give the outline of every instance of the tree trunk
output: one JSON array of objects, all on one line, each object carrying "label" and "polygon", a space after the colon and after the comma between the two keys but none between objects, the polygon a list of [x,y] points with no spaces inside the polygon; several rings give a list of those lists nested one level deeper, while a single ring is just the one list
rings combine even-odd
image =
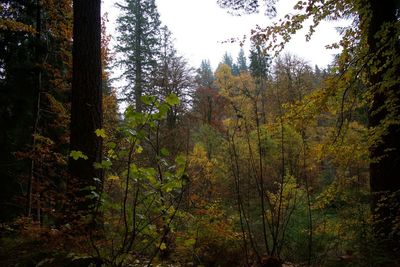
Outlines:
[{"label": "tree trunk", "polygon": [[[373,144],[370,149],[370,156],[372,161],[370,165],[370,184],[372,195],[372,212],[374,216],[376,234],[390,250],[400,248],[398,233],[393,235],[396,217],[399,213],[400,180],[398,176],[400,172],[400,127],[399,123],[400,113],[400,94],[398,78],[400,74],[398,59],[400,55],[399,43],[394,26],[396,22],[396,1],[392,0],[382,1],[374,0],[361,1],[360,13],[361,25],[368,49],[368,55],[372,56],[371,65],[377,69],[370,68],[369,81],[372,92],[372,103],[369,109],[369,125],[372,129],[376,129],[380,132],[378,141]],[[392,25],[384,35],[380,36],[379,34],[387,25]]]},{"label": "tree trunk", "polygon": [[81,151],[88,158],[75,160],[70,158],[69,165],[71,177],[76,183],[72,189],[78,196],[82,197],[82,201],[78,203],[73,203],[73,209],[77,209],[84,214],[88,214],[92,211],[93,203],[86,196],[91,193],[89,187],[99,188],[100,183],[96,182],[95,178],[102,179],[102,172],[94,168],[93,162],[101,162],[102,142],[101,138],[96,136],[95,130],[102,128],[102,96],[101,41],[101,19],[100,8],[101,0],[73,0],[74,21],[73,32],[73,72],[72,89],[70,150]]}]

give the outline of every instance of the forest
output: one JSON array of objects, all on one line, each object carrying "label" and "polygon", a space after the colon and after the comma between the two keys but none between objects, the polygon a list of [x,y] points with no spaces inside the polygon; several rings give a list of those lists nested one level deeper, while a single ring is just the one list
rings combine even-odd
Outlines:
[{"label": "forest", "polygon": [[[0,8],[0,267],[60,267],[197,266],[202,267],[400,266],[400,97],[400,4],[398,0],[305,0],[296,2],[291,13],[272,23],[250,29],[250,51],[240,50],[239,55],[222,54],[220,64],[214,70],[208,58],[196,67],[175,48],[173,30],[163,25],[155,0],[119,0],[116,5],[119,10],[115,37],[107,32],[107,13],[101,12],[101,0],[1,0]],[[339,52],[326,67],[313,65],[293,53],[283,52],[285,46],[302,27],[307,29],[306,39],[311,39],[320,22],[343,20],[351,22],[340,30],[340,40],[326,47]],[[215,0],[221,9],[235,16],[263,12],[267,16],[275,16],[277,0]],[[112,74],[121,69],[116,79]]]}]

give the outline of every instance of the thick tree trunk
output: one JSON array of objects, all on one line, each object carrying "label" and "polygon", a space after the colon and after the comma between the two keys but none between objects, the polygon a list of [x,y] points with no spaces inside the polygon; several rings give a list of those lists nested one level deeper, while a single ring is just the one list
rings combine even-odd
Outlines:
[{"label": "thick tree trunk", "polygon": [[73,34],[73,73],[72,90],[70,150],[81,151],[88,158],[75,160],[71,158],[69,164],[71,176],[76,182],[75,186],[78,191],[74,191],[85,200],[75,204],[77,209],[85,214],[90,213],[92,208],[93,201],[89,201],[85,197],[89,192],[88,187],[92,187],[99,188],[99,184],[95,178],[101,179],[102,173],[94,168],[93,163],[101,161],[102,144],[102,140],[95,135],[95,130],[102,128],[102,90],[101,47],[101,19],[100,8],[101,0],[73,0],[74,21]]},{"label": "thick tree trunk", "polygon": [[[372,202],[372,211],[374,215],[375,229],[377,234],[387,246],[387,249],[395,250],[400,248],[398,233],[393,232],[396,221],[396,216],[400,216],[399,208],[400,200],[400,181],[399,177],[400,169],[400,127],[399,123],[400,115],[400,91],[398,79],[400,72],[398,60],[400,53],[398,37],[393,26],[396,21],[396,0],[383,1],[375,0],[365,0],[363,5],[360,9],[360,16],[366,42],[369,50],[367,54],[372,56],[371,65],[377,69],[371,68],[369,80],[372,91],[372,103],[369,110],[369,126],[373,129],[377,129],[380,133],[378,141],[370,147],[371,162],[370,167],[370,184],[373,197]],[[391,25],[382,37],[378,34],[388,25]]]}]

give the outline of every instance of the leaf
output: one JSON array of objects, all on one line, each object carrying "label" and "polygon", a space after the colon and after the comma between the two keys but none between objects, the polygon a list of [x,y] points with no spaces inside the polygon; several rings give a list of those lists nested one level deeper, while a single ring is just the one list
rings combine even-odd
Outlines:
[{"label": "leaf", "polygon": [[192,238],[190,239],[188,239],[184,241],[185,246],[190,247],[192,247],[196,242],[196,240]]},{"label": "leaf", "polygon": [[141,95],[141,99],[144,104],[149,105],[150,105],[156,100],[154,96],[146,95],[142,96]]},{"label": "leaf", "polygon": [[143,151],[143,147],[139,145],[138,145],[135,152],[138,154],[141,154]]},{"label": "leaf", "polygon": [[106,133],[104,129],[96,129],[95,132],[96,136],[99,137],[105,138],[107,137]]},{"label": "leaf", "polygon": [[101,166],[102,165],[104,169],[108,169],[111,168],[112,164],[113,163],[109,160],[102,160]]},{"label": "leaf", "polygon": [[156,115],[156,119],[160,120],[161,119],[165,118],[167,115],[168,111],[170,108],[170,104],[166,103],[162,104],[158,107],[159,112],[156,114],[154,115]]},{"label": "leaf", "polygon": [[86,160],[89,158],[81,151],[72,150],[70,153],[70,157],[71,157],[75,160],[77,160],[81,158],[85,160]]},{"label": "leaf", "polygon": [[186,157],[183,155],[178,155],[175,160],[175,162],[179,165],[185,165],[186,161]]},{"label": "leaf", "polygon": [[116,143],[112,142],[109,142],[105,145],[110,149],[115,149],[116,147]]},{"label": "leaf", "polygon": [[173,93],[170,94],[166,97],[165,102],[169,104],[171,106],[177,105],[181,102],[180,101],[177,95]]},{"label": "leaf", "polygon": [[161,156],[164,157],[168,156],[170,154],[168,150],[169,149],[164,148],[163,147],[160,151]]},{"label": "leaf", "polygon": [[167,247],[165,243],[163,243],[165,242],[161,243],[160,248],[160,250],[164,250],[168,248]]},{"label": "leaf", "polygon": [[93,167],[96,169],[110,169],[112,165],[112,162],[109,160],[102,160],[102,162],[101,163],[97,162],[95,162],[93,163]]},{"label": "leaf", "polygon": [[119,176],[115,175],[110,175],[110,177],[109,175],[107,179],[110,181],[118,181],[120,179]]}]

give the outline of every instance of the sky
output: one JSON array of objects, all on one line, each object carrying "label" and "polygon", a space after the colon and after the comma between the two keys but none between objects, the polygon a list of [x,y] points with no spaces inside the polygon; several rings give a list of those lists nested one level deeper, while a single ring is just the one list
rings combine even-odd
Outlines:
[{"label": "sky", "polygon": [[[217,0],[156,0],[161,19],[162,24],[167,26],[173,34],[175,41],[175,46],[178,52],[187,59],[190,64],[195,68],[199,67],[202,60],[207,59],[211,61],[211,66],[215,69],[221,60],[224,53],[227,52],[231,54],[234,60],[236,60],[240,47],[239,43],[224,43],[224,41],[236,37],[240,38],[244,35],[250,36],[250,30],[257,25],[264,26],[271,24],[271,20],[262,13],[253,15],[233,16],[228,14],[226,10],[220,8],[217,4]],[[285,49],[285,52],[289,52],[298,56],[306,60],[312,66],[317,65],[321,67],[327,66],[332,60],[332,55],[335,51],[325,49],[325,46],[339,40],[339,35],[334,27],[343,26],[343,22],[336,23],[328,22],[323,22],[317,29],[310,42],[306,42],[304,30],[300,31],[290,42]],[[115,20],[118,15],[118,10],[115,6],[116,0],[104,0],[102,8],[103,12],[107,12],[109,16],[109,22],[107,26],[108,31],[114,38],[116,35],[115,30]],[[275,20],[292,11],[292,7],[296,2],[292,0],[280,0],[277,5],[278,15]],[[250,45],[247,41],[243,48],[247,56]]]}]

